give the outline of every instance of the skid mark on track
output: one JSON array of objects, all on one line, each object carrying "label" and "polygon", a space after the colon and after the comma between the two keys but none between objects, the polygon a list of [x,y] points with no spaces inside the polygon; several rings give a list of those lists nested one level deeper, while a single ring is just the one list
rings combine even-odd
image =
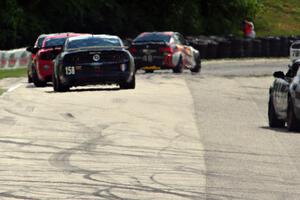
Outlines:
[{"label": "skid mark on track", "polygon": [[75,119],[74,115],[71,113],[65,113],[61,114],[66,120]]},{"label": "skid mark on track", "polygon": [[11,117],[4,117],[0,118],[0,124],[9,125],[15,125],[16,121],[15,118]]},{"label": "skid mark on track", "polygon": [[0,197],[12,199],[28,200],[39,200],[36,198],[30,198],[25,196],[17,195],[12,194],[15,192],[3,192],[5,193],[0,193]]},{"label": "skid mark on track", "polygon": [[108,126],[103,126],[101,130],[97,130],[97,137],[90,139],[87,141],[75,147],[61,151],[53,155],[49,158],[49,163],[53,166],[60,169],[65,172],[72,173],[86,174],[94,171],[82,169],[76,166],[72,165],[70,159],[72,155],[77,153],[78,152],[84,152],[89,153],[91,154],[94,149],[95,149],[97,145],[102,144],[105,138],[103,135],[103,131],[108,128],[110,127]]},{"label": "skid mark on track", "polygon": [[26,118],[30,118],[38,120],[43,120],[50,121],[61,122],[61,120],[57,119],[50,118],[39,116],[34,116],[26,114],[16,111],[13,110],[8,108],[4,108],[4,111],[10,114],[17,116]]},{"label": "skid mark on track", "polygon": [[[204,194],[200,192],[195,191],[191,191],[185,190],[179,187],[178,188],[173,188],[169,185],[157,184],[156,181],[150,178],[156,176],[154,175],[150,176],[149,179],[150,180],[157,185],[142,183],[137,177],[127,177],[133,181],[129,184],[130,183],[125,183],[121,181],[117,181],[112,178],[107,180],[100,176],[96,173],[92,173],[85,176],[86,179],[98,183],[103,186],[105,186],[104,188],[93,193],[94,197],[95,196],[114,199],[116,196],[119,199],[134,199],[138,200],[138,197],[134,198],[123,198],[127,194],[132,197],[132,194],[134,194],[145,197],[150,197],[154,198],[157,194],[159,197],[159,199],[192,199],[199,200],[204,199]],[[169,175],[173,173],[171,172],[169,174],[167,173],[164,175]],[[123,174],[114,174],[120,176]],[[144,169],[136,169],[140,171]]]}]

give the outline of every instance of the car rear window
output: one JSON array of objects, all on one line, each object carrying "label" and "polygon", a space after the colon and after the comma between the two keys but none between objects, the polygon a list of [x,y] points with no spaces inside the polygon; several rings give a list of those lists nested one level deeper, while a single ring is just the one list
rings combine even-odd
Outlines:
[{"label": "car rear window", "polygon": [[93,47],[93,46],[97,47],[102,46],[113,46],[119,47],[117,46],[122,46],[122,45],[119,39],[115,38],[101,38],[93,37],[95,38],[90,38],[76,39],[70,40],[67,45],[67,49],[78,48],[89,47]]},{"label": "car rear window", "polygon": [[65,42],[66,38],[66,37],[62,38],[56,38],[50,39],[45,42],[45,47],[61,46],[63,46]]},{"label": "car rear window", "polygon": [[137,38],[133,41],[137,43],[142,42],[169,42],[171,38],[171,36],[169,35],[158,33],[146,33],[148,34],[143,34],[137,37]]},{"label": "car rear window", "polygon": [[47,36],[43,36],[39,38],[37,43],[37,47],[41,48],[43,44],[43,42],[46,37]]}]

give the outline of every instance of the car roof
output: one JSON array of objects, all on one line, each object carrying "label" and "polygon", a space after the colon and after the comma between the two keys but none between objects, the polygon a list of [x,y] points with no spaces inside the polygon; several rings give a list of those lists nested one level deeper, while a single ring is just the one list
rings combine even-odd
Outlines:
[{"label": "car roof", "polygon": [[36,40],[35,44],[34,45],[35,47],[38,46],[38,43],[40,39],[46,40],[45,39],[47,38],[45,37],[51,36],[56,34],[58,33],[52,33],[48,34],[40,34]]},{"label": "car roof", "polygon": [[37,37],[39,38],[44,37],[51,36],[59,34],[60,33],[51,33],[47,34],[41,34]]},{"label": "car roof", "polygon": [[44,39],[42,47],[45,47],[47,41],[49,41],[51,39],[57,39],[61,38],[74,37],[82,35],[88,35],[90,34],[80,33],[60,33],[56,34],[53,34],[48,36]]},{"label": "car roof", "polygon": [[82,34],[80,33],[60,33],[56,34],[50,35],[46,37],[47,41],[48,39],[63,38],[73,36],[78,36]]},{"label": "car roof", "polygon": [[170,36],[174,35],[176,32],[170,31],[165,31],[163,32],[145,32],[141,33],[138,37],[139,37],[150,34],[158,34]]}]

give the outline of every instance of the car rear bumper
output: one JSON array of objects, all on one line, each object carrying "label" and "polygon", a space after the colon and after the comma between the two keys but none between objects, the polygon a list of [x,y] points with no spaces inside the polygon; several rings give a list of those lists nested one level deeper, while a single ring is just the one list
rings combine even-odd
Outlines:
[{"label": "car rear bumper", "polygon": [[135,64],[137,69],[143,69],[145,67],[149,67],[156,66],[161,68],[162,69],[171,69],[175,67],[172,62],[172,57],[170,56],[161,57],[163,56],[157,56],[159,57],[153,57],[153,60],[150,61],[145,59],[141,57],[135,57]]},{"label": "car rear bumper", "polygon": [[63,85],[74,86],[97,85],[95,84],[118,84],[121,82],[128,81],[128,82],[132,79],[133,75],[133,73],[127,72],[114,72],[112,73],[96,74],[72,75],[69,76],[65,75],[60,77],[61,81]]},{"label": "car rear bumper", "polygon": [[53,69],[53,65],[54,65],[52,61],[38,61],[37,70],[39,79],[43,81],[45,81],[50,82],[52,79]]}]

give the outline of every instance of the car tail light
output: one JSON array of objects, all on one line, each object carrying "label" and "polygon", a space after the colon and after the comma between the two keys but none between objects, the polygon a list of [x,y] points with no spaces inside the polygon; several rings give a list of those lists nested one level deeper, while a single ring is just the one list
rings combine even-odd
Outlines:
[{"label": "car tail light", "polygon": [[137,53],[137,49],[134,47],[130,47],[129,51],[130,51],[131,54],[136,54]]},{"label": "car tail light", "polygon": [[173,53],[173,49],[170,47],[162,47],[159,49],[160,53],[167,53],[168,54]]}]

